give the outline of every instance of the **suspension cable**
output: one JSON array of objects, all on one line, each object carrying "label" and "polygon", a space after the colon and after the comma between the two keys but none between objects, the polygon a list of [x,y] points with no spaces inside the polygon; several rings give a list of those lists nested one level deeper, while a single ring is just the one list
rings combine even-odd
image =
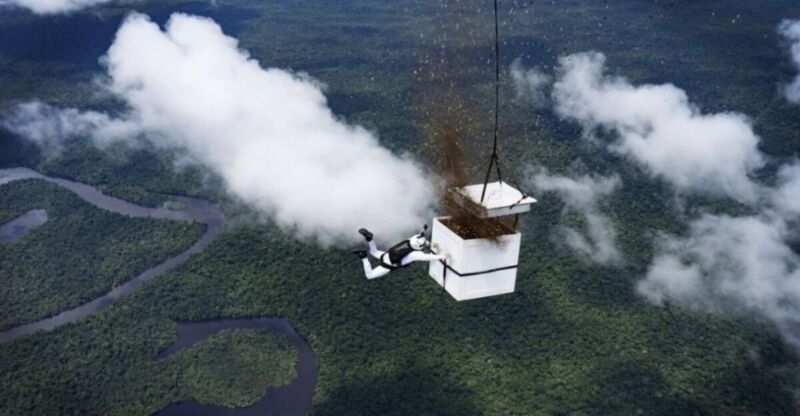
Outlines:
[{"label": "suspension cable", "polygon": [[494,0],[494,22],[495,36],[494,40],[495,58],[495,98],[494,119],[493,148],[485,178],[480,202],[483,203],[485,196],[491,172],[493,167],[497,168],[498,177],[502,182],[502,177],[500,171],[498,152],[499,107],[500,71],[500,54],[499,35],[498,12],[498,0]]}]

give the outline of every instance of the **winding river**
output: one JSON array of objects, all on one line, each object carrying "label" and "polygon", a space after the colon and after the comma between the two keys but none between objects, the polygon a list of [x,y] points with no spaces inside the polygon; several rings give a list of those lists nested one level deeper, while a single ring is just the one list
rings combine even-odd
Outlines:
[{"label": "winding river", "polygon": [[158,359],[162,359],[174,353],[190,347],[199,342],[224,329],[265,329],[286,336],[298,351],[299,359],[295,366],[296,378],[288,385],[269,389],[257,402],[247,407],[232,409],[219,406],[202,404],[195,401],[188,401],[171,404],[156,414],[160,416],[176,416],[180,415],[207,416],[232,415],[237,416],[266,415],[275,416],[284,415],[288,416],[305,415],[311,408],[318,375],[318,366],[309,344],[292,326],[286,318],[258,318],[238,320],[222,320],[207,322],[196,322],[178,323],[178,340],[172,345],[158,355]]},{"label": "winding river", "polygon": [[205,233],[194,244],[184,251],[147,270],[131,279],[102,296],[84,304],[60,313],[52,317],[16,327],[0,333],[0,344],[39,331],[49,331],[65,324],[77,321],[105,309],[121,297],[139,288],[142,284],[171,270],[185,262],[192,256],[203,251],[213,239],[217,237],[224,229],[225,218],[220,207],[210,202],[200,199],[184,197],[175,198],[186,206],[180,210],[172,210],[164,208],[150,208],[137,205],[104,194],[92,186],[60,178],[49,177],[27,168],[12,168],[8,169],[0,169],[0,185],[17,180],[34,178],[51,182],[70,190],[89,203],[99,208],[133,217],[146,217],[150,218],[200,222],[206,225]]},{"label": "winding river", "polygon": [[[190,257],[203,251],[224,229],[225,217],[220,207],[208,201],[186,197],[175,197],[182,209],[150,208],[141,206],[103,194],[95,187],[66,179],[47,176],[27,168],[0,169],[0,185],[23,179],[41,179],[66,188],[96,207],[132,217],[139,217],[198,222],[206,225],[205,233],[194,244],[184,251],[147,270],[102,296],[82,305],[62,312],[52,317],[16,327],[0,333],[0,344],[39,331],[49,331],[68,323],[74,322],[102,311],[123,296],[132,292],[148,281],[166,273],[187,261]],[[232,409],[189,401],[172,404],[161,410],[158,415],[304,415],[310,410],[318,375],[318,365],[308,342],[283,318],[257,318],[238,320],[230,319],[205,322],[178,323],[178,341],[159,354],[158,359],[164,358],[176,352],[189,347],[224,329],[266,329],[288,337],[298,351],[299,359],[296,368],[297,377],[287,386],[268,389],[259,401],[248,407]]]}]

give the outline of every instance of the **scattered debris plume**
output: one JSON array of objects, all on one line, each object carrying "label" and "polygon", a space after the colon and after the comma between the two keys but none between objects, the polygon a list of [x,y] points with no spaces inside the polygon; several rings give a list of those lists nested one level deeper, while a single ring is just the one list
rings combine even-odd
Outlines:
[{"label": "scattered debris plume", "polygon": [[470,204],[474,205],[466,208],[454,200],[452,190],[471,184],[471,181],[483,180],[483,172],[479,172],[471,161],[466,148],[466,138],[473,137],[474,131],[461,121],[474,119],[469,116],[470,112],[462,99],[451,92],[440,108],[441,110],[430,115],[430,121],[426,127],[426,153],[429,157],[429,163],[442,180],[437,190],[441,205],[449,218],[444,224],[464,239],[472,239],[483,238],[497,241],[501,236],[513,233],[515,229],[504,221],[496,219],[480,219],[472,213],[482,211],[484,208],[464,198],[462,204]]}]

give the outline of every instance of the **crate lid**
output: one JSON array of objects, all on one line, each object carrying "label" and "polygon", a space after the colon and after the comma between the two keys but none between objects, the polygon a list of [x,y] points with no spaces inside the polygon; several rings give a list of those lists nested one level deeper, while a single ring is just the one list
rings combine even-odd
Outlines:
[{"label": "crate lid", "polygon": [[450,190],[454,197],[454,201],[480,218],[490,218],[502,216],[513,215],[526,212],[530,210],[530,205],[538,201],[531,197],[523,195],[520,191],[507,183],[502,181],[487,183],[485,196],[482,203],[481,198],[484,184],[469,185],[461,188],[454,188]]}]

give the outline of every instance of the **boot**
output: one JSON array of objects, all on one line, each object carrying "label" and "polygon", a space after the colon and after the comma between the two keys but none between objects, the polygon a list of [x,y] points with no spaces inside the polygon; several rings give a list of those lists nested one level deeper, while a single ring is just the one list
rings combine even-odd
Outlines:
[{"label": "boot", "polygon": [[364,228],[362,228],[357,231],[364,237],[367,242],[369,242],[373,240],[373,233],[372,233]]},{"label": "boot", "polygon": [[354,250],[351,252],[355,254],[361,259],[367,258],[368,254],[366,250]]}]

